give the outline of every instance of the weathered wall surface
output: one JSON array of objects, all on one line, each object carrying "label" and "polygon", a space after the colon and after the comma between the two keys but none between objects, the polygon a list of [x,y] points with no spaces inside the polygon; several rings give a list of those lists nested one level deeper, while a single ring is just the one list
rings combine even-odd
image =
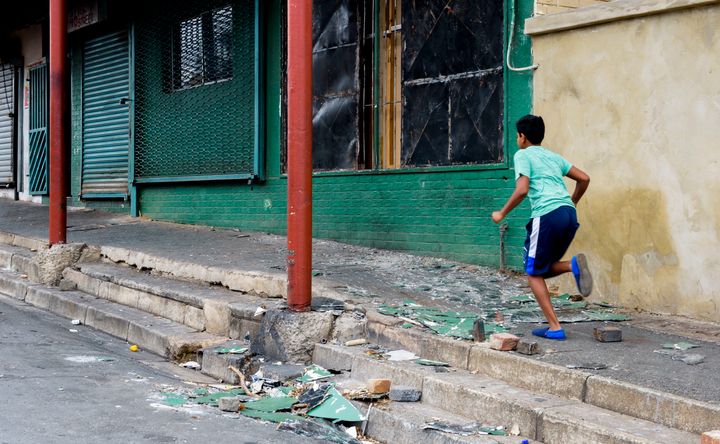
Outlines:
[{"label": "weathered wall surface", "polygon": [[[563,31],[533,35],[534,58],[540,65],[534,76],[534,113],[544,116],[548,129],[545,142],[592,176],[589,194],[579,207],[581,227],[571,253],[585,251],[589,256],[597,284],[594,298],[652,311],[720,321],[720,255],[717,251],[720,229],[720,182],[717,178],[720,156],[717,137],[720,119],[720,3],[685,1],[687,9],[658,12],[659,2],[654,2],[652,15]],[[541,30],[543,17],[528,23],[527,29]],[[623,0],[626,9],[634,9],[633,0]],[[599,8],[612,9],[612,2]]]},{"label": "weathered wall surface", "polygon": [[613,0],[536,0],[535,5],[535,15],[543,15],[564,12],[583,7],[606,2]]}]

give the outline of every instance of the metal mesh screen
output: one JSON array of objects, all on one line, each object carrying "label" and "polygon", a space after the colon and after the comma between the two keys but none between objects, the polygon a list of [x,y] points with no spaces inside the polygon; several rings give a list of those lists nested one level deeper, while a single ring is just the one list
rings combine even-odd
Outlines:
[{"label": "metal mesh screen", "polygon": [[223,176],[254,173],[255,116],[255,8],[253,0],[220,1],[214,0],[199,2],[189,0],[171,1],[151,1],[135,24],[135,175],[137,179],[174,178],[206,176]]}]

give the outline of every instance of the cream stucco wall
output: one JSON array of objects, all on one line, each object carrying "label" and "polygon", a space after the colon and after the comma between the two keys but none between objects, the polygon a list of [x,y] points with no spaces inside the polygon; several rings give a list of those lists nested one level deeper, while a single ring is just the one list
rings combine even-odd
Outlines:
[{"label": "cream stucco wall", "polygon": [[547,127],[545,145],[553,148],[592,176],[591,188],[579,207],[581,227],[571,252],[586,251],[596,278],[595,300],[608,300],[654,312],[678,314],[720,322],[720,86],[720,7],[719,3],[533,36],[534,59],[540,66],[534,77],[534,111],[544,117]]}]

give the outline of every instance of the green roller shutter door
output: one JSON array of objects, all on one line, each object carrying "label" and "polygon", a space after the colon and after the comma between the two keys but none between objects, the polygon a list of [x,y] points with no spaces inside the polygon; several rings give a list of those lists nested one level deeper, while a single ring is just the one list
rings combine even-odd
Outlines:
[{"label": "green roller shutter door", "polygon": [[124,31],[85,41],[83,51],[82,118],[82,198],[125,198],[128,194],[128,162],[130,142],[129,95],[129,57],[128,34]]}]

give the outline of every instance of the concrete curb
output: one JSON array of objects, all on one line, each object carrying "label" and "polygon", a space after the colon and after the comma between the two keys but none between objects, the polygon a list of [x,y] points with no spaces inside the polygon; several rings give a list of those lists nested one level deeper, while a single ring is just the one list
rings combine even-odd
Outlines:
[{"label": "concrete curb", "polygon": [[0,272],[0,292],[39,308],[70,319],[78,319],[83,324],[130,342],[137,343],[143,348],[165,357],[173,359],[180,359],[201,349],[227,340],[227,338],[196,331],[190,328],[160,317],[151,315],[136,309],[124,306],[77,291],[65,291],[36,284],[30,284],[25,280],[11,277],[8,272]]},{"label": "concrete curb", "polygon": [[[456,423],[468,422],[468,419],[451,415],[444,411],[427,406],[419,406],[412,403],[399,404],[395,403],[383,409],[372,408],[369,412],[366,432],[368,436],[383,442],[401,444],[461,444],[465,443],[484,444],[499,444],[512,442],[517,443],[523,438],[517,437],[464,436],[449,434],[432,430],[423,430],[424,422],[431,418],[436,417]],[[368,407],[364,404],[356,403],[361,411],[366,412]]]},{"label": "concrete curb", "polygon": [[[245,270],[238,270],[208,266],[186,262],[118,247],[106,246],[100,246],[101,255],[114,262],[132,265],[140,269],[151,269],[177,277],[205,282],[218,283],[234,291],[254,293],[272,298],[287,298],[287,279],[285,274]],[[330,281],[313,278],[313,297],[324,297],[343,300],[348,297],[335,289],[343,286]]]},{"label": "concrete curb", "polygon": [[442,360],[459,369],[478,373],[510,383],[515,386],[568,399],[581,401],[587,404],[680,430],[698,434],[720,428],[720,406],[602,377],[531,359],[515,353],[501,352],[489,349],[486,344],[478,344],[437,336],[422,332],[393,327],[397,322],[392,318],[368,311],[368,339],[387,348],[402,348],[428,359]]},{"label": "concrete curb", "polygon": [[338,363],[343,367],[352,359],[352,378],[359,381],[380,377],[390,379],[396,384],[422,389],[421,404],[437,408],[478,421],[510,427],[517,424],[522,435],[550,444],[572,442],[634,443],[669,442],[678,443],[697,443],[697,435],[673,429],[647,421],[634,418],[574,400],[563,399],[555,396],[542,394],[514,387],[502,381],[461,371],[437,373],[430,368],[407,362],[379,361],[364,355],[362,348],[352,349],[338,346],[317,344],[314,359],[317,364],[331,368]]}]

